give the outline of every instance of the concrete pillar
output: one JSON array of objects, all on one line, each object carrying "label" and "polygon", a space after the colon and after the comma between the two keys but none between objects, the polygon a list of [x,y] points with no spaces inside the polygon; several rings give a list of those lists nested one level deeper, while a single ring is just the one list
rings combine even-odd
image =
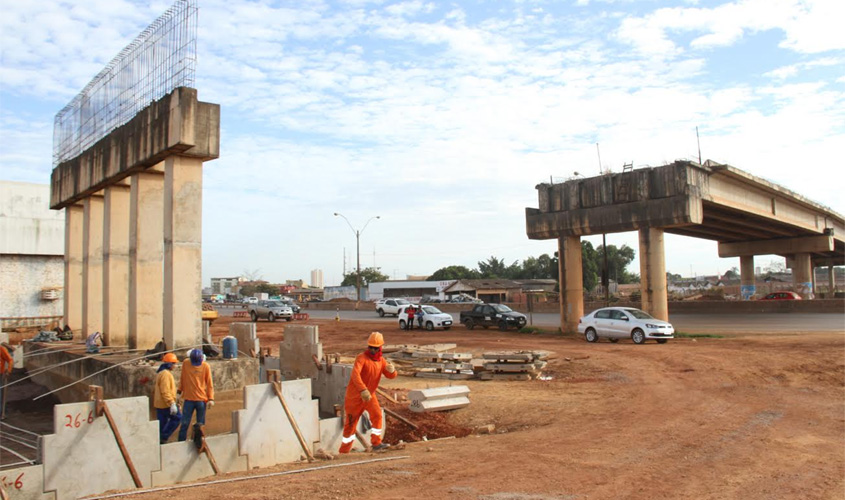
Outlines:
[{"label": "concrete pillar", "polygon": [[640,266],[642,305],[642,309],[658,319],[668,321],[668,301],[665,266],[664,249],[664,230],[657,228],[641,228],[639,232]]},{"label": "concrete pillar", "polygon": [[201,311],[201,245],[202,223],[202,161],[194,158],[171,156],[164,163],[164,339],[169,348],[192,346],[201,343],[202,328]]},{"label": "concrete pillar", "polygon": [[104,205],[103,196],[93,195],[83,199],[83,306],[82,333],[84,338],[95,332],[102,332],[103,326],[103,226]]},{"label": "concrete pillar", "polygon": [[583,278],[581,245],[579,236],[566,236],[558,239],[559,249],[559,271],[561,294],[561,330],[565,333],[577,333],[577,326],[580,318],[584,313]]},{"label": "concrete pillar", "polygon": [[811,255],[808,253],[800,253],[794,255],[793,278],[793,284],[795,291],[801,295],[803,299],[810,299],[814,298],[812,278],[812,270]]},{"label": "concrete pillar", "polygon": [[740,256],[740,263],[741,287],[741,296],[743,300],[751,300],[756,293],[756,281],[753,256]]},{"label": "concrete pillar", "polygon": [[129,303],[129,254],[130,186],[126,185],[115,185],[105,188],[104,205],[104,264],[103,283],[104,303],[103,307],[104,345],[122,346],[128,344],[129,323],[128,319]]},{"label": "concrete pillar", "polygon": [[163,338],[163,306],[162,297],[163,275],[163,203],[164,177],[161,173],[149,170],[132,175],[130,191],[129,244],[129,348],[149,349]]},{"label": "concrete pillar", "polygon": [[72,205],[65,208],[65,240],[64,263],[64,294],[63,298],[64,324],[73,329],[81,329],[83,324],[83,228],[84,210],[82,205]]},{"label": "concrete pillar", "polygon": [[835,281],[835,276],[834,272],[835,270],[833,264],[828,264],[828,294],[827,298],[833,298],[834,296],[836,286]]}]

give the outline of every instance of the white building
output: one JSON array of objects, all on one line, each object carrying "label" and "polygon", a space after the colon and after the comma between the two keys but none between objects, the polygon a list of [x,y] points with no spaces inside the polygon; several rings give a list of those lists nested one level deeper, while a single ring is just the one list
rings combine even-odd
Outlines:
[{"label": "white building", "polygon": [[324,288],[323,275],[323,271],[320,269],[313,269],[310,274],[310,286],[316,288]]},{"label": "white building", "polygon": [[225,294],[237,294],[239,289],[242,278],[238,276],[238,277],[211,278],[211,293],[216,295]]},{"label": "white building", "polygon": [[418,300],[424,296],[435,296],[441,300],[445,298],[444,291],[457,281],[455,280],[434,281],[404,280],[399,281],[391,281],[371,283],[368,286],[369,294],[368,292],[369,300],[378,300],[383,298],[398,297],[413,299]]},{"label": "white building", "polygon": [[[6,318],[37,317],[46,318],[41,323],[49,322],[52,317],[61,317],[63,313],[64,255],[65,210],[50,210],[50,185],[5,181],[0,181],[0,317]],[[39,321],[29,321],[30,325]]]}]

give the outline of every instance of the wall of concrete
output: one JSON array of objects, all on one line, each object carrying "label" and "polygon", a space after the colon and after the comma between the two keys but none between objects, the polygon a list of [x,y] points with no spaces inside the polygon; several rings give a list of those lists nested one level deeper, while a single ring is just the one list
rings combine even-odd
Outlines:
[{"label": "wall of concrete", "polygon": [[[63,308],[62,291],[64,276],[64,264],[62,256],[38,255],[11,255],[7,254],[0,256],[0,317],[63,316]],[[56,300],[42,300],[41,295],[42,288],[58,287]]]},{"label": "wall of concrete", "polygon": [[50,210],[50,185],[7,181],[0,181],[0,255],[11,254],[36,255],[64,255],[64,211]]}]

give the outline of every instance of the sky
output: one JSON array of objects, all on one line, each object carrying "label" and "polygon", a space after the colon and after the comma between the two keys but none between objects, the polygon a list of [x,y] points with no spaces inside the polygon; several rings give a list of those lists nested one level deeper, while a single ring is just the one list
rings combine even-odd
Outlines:
[{"label": "sky", "polygon": [[[845,158],[845,2],[838,0],[639,1],[621,0],[480,0],[445,2],[360,0],[335,1],[199,0],[196,86],[201,101],[221,104],[221,158],[205,163],[203,178],[203,279],[251,274],[272,282],[300,279],[310,282],[310,270],[322,269],[326,286],[337,285],[356,264],[356,229],[359,233],[361,268],[375,266],[393,279],[429,274],[450,264],[474,268],[492,256],[510,263],[557,250],[556,240],[533,241],[526,237],[525,207],[538,207],[536,184],[620,170],[628,162],[639,168],[699,157],[727,164],[786,187],[842,214]],[[124,47],[172,4],[164,0],[0,0],[0,180],[50,183],[54,116]],[[685,276],[719,274],[739,265],[739,259],[719,259],[715,242],[666,234],[666,271]],[[637,233],[608,234],[608,244],[637,247]],[[757,257],[760,267],[784,259]],[[585,238],[599,246],[601,235]],[[629,270],[640,272],[637,259]]]}]

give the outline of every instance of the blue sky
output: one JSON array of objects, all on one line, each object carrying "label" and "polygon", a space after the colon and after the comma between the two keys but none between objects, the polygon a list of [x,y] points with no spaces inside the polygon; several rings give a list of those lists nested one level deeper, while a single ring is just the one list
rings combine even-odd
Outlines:
[{"label": "blue sky", "polygon": [[[361,263],[400,279],[455,264],[471,267],[493,255],[509,262],[556,251],[556,242],[526,239],[524,208],[537,206],[536,183],[571,177],[575,170],[591,177],[599,172],[596,143],[600,143],[602,168],[618,172],[627,161],[640,168],[697,156],[695,126],[700,127],[702,158],[723,162],[785,186],[842,213],[845,122],[845,5],[841,0],[635,1],[299,1],[199,0],[197,87],[201,100],[222,105],[221,158],[204,165],[203,280],[255,271],[270,281],[309,279],[310,269],[322,268],[327,286],[342,280],[344,248],[347,269],[355,265],[355,234],[334,212],[341,212],[359,229],[376,214],[361,236]],[[0,180],[48,183],[52,168],[52,118],[112,58],[171,4],[164,1],[98,0],[0,1]],[[667,270],[679,274],[714,274],[738,265],[738,259],[719,259],[713,242],[666,235]],[[636,233],[609,234],[608,244],[636,246]]]}]

